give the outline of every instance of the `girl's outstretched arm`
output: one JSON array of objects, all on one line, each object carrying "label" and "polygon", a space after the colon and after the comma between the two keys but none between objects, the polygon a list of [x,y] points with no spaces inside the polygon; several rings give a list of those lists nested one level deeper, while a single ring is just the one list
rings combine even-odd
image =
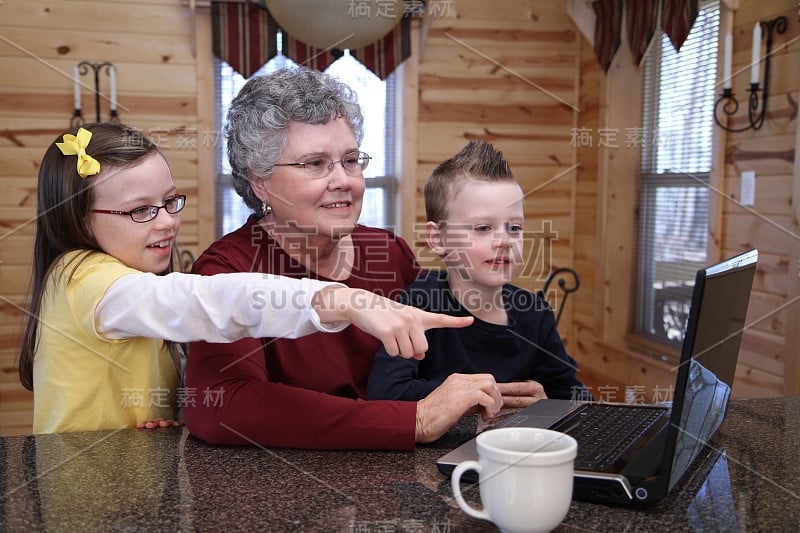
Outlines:
[{"label": "girl's outstretched arm", "polygon": [[95,316],[98,332],[108,339],[121,339],[140,336],[187,342],[201,340],[218,343],[225,343],[249,337],[259,338],[272,337],[296,338],[319,331],[332,332],[340,331],[350,324],[346,321],[324,324],[311,304],[314,295],[324,288],[336,284],[309,279],[296,279],[258,273],[233,273],[211,276],[177,273],[160,276],[149,273],[136,273],[123,276],[110,285],[96,309]]},{"label": "girl's outstretched arm", "polygon": [[210,276],[176,273],[163,276],[147,273],[124,275],[111,285],[96,308],[95,317],[98,332],[108,339],[121,339],[139,336],[165,339],[180,342],[203,341],[217,343],[226,343],[249,337],[256,338],[274,337],[295,338],[317,332],[338,332],[352,324],[381,340],[389,354],[421,358],[428,349],[424,331],[437,327],[463,327],[471,324],[472,318],[440,315],[407,306],[362,289],[352,289],[340,284],[308,279],[297,279],[258,273],[229,273]]}]

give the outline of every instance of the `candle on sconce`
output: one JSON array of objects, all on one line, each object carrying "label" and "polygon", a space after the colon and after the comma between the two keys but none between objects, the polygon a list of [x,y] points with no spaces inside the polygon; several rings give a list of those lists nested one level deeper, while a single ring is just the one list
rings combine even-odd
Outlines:
[{"label": "candle on sconce", "polygon": [[759,84],[760,53],[762,33],[760,22],[756,22],[753,32],[752,57],[751,72],[750,84]]},{"label": "candle on sconce", "polygon": [[110,110],[114,113],[117,109],[117,104],[116,81],[116,68],[112,64],[109,68],[110,86]]},{"label": "candle on sconce", "polygon": [[74,110],[81,110],[80,80],[80,70],[78,65],[76,64],[74,68]]},{"label": "candle on sconce", "polygon": [[732,36],[731,32],[727,32],[724,43],[724,52],[723,75],[723,89],[731,89],[732,65]]}]

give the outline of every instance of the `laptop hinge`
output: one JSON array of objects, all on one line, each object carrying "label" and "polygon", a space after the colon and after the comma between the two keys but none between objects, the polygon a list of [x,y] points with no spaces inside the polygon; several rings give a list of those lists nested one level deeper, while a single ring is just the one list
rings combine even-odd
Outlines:
[{"label": "laptop hinge", "polygon": [[634,489],[628,479],[618,474],[609,474],[576,470],[575,472],[573,496],[576,499],[602,503],[625,504],[633,503],[635,499]]}]

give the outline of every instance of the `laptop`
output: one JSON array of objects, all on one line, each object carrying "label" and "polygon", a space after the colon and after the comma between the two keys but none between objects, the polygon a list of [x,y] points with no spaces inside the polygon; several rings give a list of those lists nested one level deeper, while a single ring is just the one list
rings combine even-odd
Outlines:
[{"label": "laptop", "polygon": [[[574,436],[579,444],[575,467],[573,498],[592,502],[623,505],[652,503],[663,499],[679,482],[722,423],[730,396],[759,251],[754,249],[717,264],[697,270],[688,319],[671,402],[656,404],[621,404],[564,400],[542,400],[522,410],[492,427],[525,426],[551,428]],[[478,459],[474,437],[437,460],[439,472],[449,475],[459,462]],[[591,433],[593,424],[599,426],[599,435]]]}]

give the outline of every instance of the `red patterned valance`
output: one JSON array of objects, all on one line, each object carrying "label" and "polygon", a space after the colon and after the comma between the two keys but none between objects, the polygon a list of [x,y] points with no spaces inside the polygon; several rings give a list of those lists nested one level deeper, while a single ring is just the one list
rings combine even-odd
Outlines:
[{"label": "red patterned valance", "polygon": [[257,71],[277,53],[276,35],[278,30],[277,24],[266,9],[252,4],[225,2],[211,2],[212,20],[213,52],[216,56],[230,64],[232,68],[247,78]]},{"label": "red patterned valance", "polygon": [[607,72],[614,57],[620,45],[620,41],[622,18],[622,0],[596,0],[592,5],[596,15],[595,26],[595,35],[594,50],[603,72]]},{"label": "red patterned valance", "polygon": [[662,21],[662,26],[666,35],[668,35],[676,51],[679,51],[681,47],[688,35],[699,13],[698,0],[663,0]]},{"label": "red patterned valance", "polygon": [[[260,5],[224,2],[212,2],[213,51],[216,56],[230,64],[232,68],[247,78],[277,54],[276,37],[278,29],[282,31],[282,52],[295,63],[319,70],[324,70],[343,54],[339,49],[321,49],[310,46],[294,38],[282,29],[266,8]],[[383,80],[410,55],[410,19],[405,15],[393,30],[375,43],[356,49],[350,50],[350,54]]]},{"label": "red patterned valance", "polygon": [[627,2],[626,11],[626,23],[627,41],[633,56],[633,63],[639,66],[656,30],[658,17],[658,3],[649,1],[640,2],[636,1]]},{"label": "red patterned valance", "polygon": [[679,51],[699,13],[698,0],[595,0],[592,5],[596,16],[595,25],[594,50],[602,69],[607,72],[619,46],[623,14],[624,10],[625,24],[628,44],[632,52],[635,65],[640,63],[655,32],[659,11],[661,15],[661,24],[665,34],[669,37],[675,49]]}]

